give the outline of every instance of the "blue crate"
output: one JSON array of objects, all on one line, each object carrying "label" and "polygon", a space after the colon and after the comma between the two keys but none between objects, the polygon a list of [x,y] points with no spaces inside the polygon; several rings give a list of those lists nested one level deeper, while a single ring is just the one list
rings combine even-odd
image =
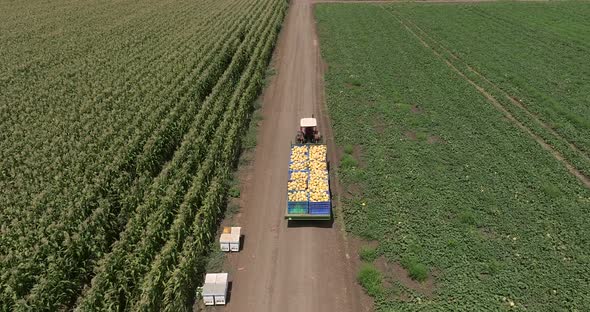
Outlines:
[{"label": "blue crate", "polygon": [[326,201],[328,202],[309,202],[309,208],[310,214],[329,214],[331,210],[331,201]]},{"label": "blue crate", "polygon": [[309,210],[309,214],[314,215],[328,215],[332,212],[331,211],[328,207],[328,209],[323,208],[321,209],[316,209],[312,210],[312,209]]},{"label": "blue crate", "polygon": [[330,210],[314,210],[309,212],[310,215],[330,215]]},{"label": "blue crate", "polygon": [[306,202],[287,202],[287,213],[290,214],[308,214],[309,212],[309,202],[305,201]]},{"label": "blue crate", "polygon": [[[308,214],[309,212],[309,195],[307,195],[307,200],[305,201],[297,202],[287,201],[287,213],[290,214]],[[288,195],[291,192],[288,192],[287,197]]]}]

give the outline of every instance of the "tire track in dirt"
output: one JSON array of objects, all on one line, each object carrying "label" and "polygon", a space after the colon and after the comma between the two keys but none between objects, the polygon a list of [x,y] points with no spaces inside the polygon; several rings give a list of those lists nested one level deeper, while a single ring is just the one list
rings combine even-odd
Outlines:
[{"label": "tire track in dirt", "polygon": [[468,70],[480,78],[485,82],[491,86],[497,91],[504,95],[506,99],[519,108],[530,118],[541,127],[545,129],[555,137],[567,145],[570,149],[574,151],[584,158],[586,161],[590,162],[590,156],[579,148],[572,142],[557,132],[545,122],[540,119],[537,115],[532,112],[524,105],[496,84],[494,83],[446,47],[411,20],[405,19],[404,21],[416,29],[426,38],[438,46],[454,59],[459,62],[464,63]]},{"label": "tire track in dirt", "polygon": [[590,189],[590,178],[585,175],[574,166],[557,150],[529,128],[517,119],[494,97],[483,88],[467,76],[461,71],[454,64],[426,42],[423,37],[422,37],[415,32],[400,18],[382,6],[378,6],[392,16],[411,34],[418,39],[423,46],[428,49],[440,59],[447,64],[447,66],[459,75],[479,92],[499,111],[509,120],[515,125],[530,136],[544,149],[550,153],[553,157],[564,165],[569,172],[577,178],[586,187]]}]

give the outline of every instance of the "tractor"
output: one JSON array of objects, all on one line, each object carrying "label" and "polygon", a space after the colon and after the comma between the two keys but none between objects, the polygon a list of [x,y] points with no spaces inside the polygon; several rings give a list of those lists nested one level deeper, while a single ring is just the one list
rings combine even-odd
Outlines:
[{"label": "tractor", "polygon": [[310,118],[302,118],[300,121],[300,127],[297,133],[296,138],[296,142],[300,144],[314,143],[320,143],[322,138],[319,131],[317,127],[317,121],[313,116]]}]

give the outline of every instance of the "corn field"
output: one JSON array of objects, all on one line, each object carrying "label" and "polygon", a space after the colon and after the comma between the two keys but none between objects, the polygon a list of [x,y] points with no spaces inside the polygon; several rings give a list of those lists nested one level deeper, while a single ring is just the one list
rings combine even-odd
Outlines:
[{"label": "corn field", "polygon": [[236,0],[92,1],[59,0],[51,3],[34,0],[25,2],[0,2],[0,119],[0,306],[1,311],[190,311],[203,271],[204,261],[224,207],[230,175],[240,151],[240,141],[247,127],[287,6],[285,0]]}]

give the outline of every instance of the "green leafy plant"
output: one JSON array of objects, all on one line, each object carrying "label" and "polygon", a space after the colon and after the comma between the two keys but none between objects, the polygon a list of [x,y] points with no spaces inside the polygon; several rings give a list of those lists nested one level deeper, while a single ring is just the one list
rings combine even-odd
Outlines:
[{"label": "green leafy plant", "polygon": [[357,280],[365,290],[370,296],[376,297],[380,296],[383,292],[382,281],[382,276],[380,272],[372,264],[364,263],[361,267],[357,276]]},{"label": "green leafy plant", "polygon": [[240,190],[238,186],[234,186],[229,189],[228,195],[233,198],[239,198],[240,196]]},{"label": "green leafy plant", "polygon": [[[229,196],[239,196],[239,190],[229,182],[247,128],[254,108],[286,8],[286,1],[250,0],[234,4],[230,1],[179,3],[176,8],[162,8],[152,22],[137,24],[156,2],[149,1],[106,8],[96,1],[86,2],[81,19],[90,23],[91,33],[80,29],[76,19],[64,24],[61,11],[45,10],[42,23],[76,30],[78,43],[89,53],[80,54],[68,39],[43,46],[30,41],[23,46],[60,57],[52,58],[52,69],[29,68],[30,73],[8,83],[5,95],[15,104],[14,120],[8,123],[18,134],[32,125],[47,135],[30,136],[30,144],[3,146],[2,153],[22,158],[8,160],[40,163],[37,169],[14,177],[23,186],[22,194],[33,195],[45,190],[35,203],[22,196],[20,191],[1,197],[12,209],[2,211],[0,221],[13,225],[1,238],[2,254],[10,250],[10,259],[1,262],[0,310],[153,310],[188,311],[205,265],[210,243]],[[113,37],[95,36],[111,30],[101,21],[137,13],[138,19],[130,22]],[[72,79],[92,87],[73,98],[67,90]],[[32,85],[26,101],[16,99],[22,89],[18,84]],[[9,55],[3,62],[9,69],[23,62]],[[40,71],[52,79],[41,85],[35,82]],[[30,104],[43,99],[43,112],[32,110]],[[26,230],[34,239],[18,239]],[[39,142],[51,142],[41,152]],[[25,124],[17,116],[27,116]],[[24,24],[39,21],[23,19]],[[178,9],[192,14],[178,14]]]},{"label": "green leafy plant", "polygon": [[408,270],[408,275],[413,279],[422,282],[428,278],[428,270],[426,266],[418,261],[415,257],[408,256],[402,258],[401,263],[404,268]]},{"label": "green leafy plant", "polygon": [[358,163],[354,157],[348,154],[344,154],[341,159],[340,162],[340,166],[343,168],[348,168],[346,169],[357,167]]},{"label": "green leafy plant", "polygon": [[353,145],[349,144],[345,145],[347,146],[344,146],[343,150],[345,154],[352,155],[354,150],[354,149]]},{"label": "green leafy plant", "polygon": [[359,251],[359,255],[361,260],[367,262],[372,262],[378,257],[378,253],[376,248],[371,247],[367,246],[363,246]]},{"label": "green leafy plant", "polygon": [[[437,294],[420,303],[387,298],[376,301],[376,310],[409,311],[419,310],[478,311],[498,306],[498,298],[489,294],[519,294],[517,305],[540,311],[573,310],[590,305],[582,288],[566,281],[590,278],[581,261],[590,257],[590,248],[580,248],[583,237],[590,237],[590,192],[579,177],[568,170],[573,168],[590,175],[590,131],[587,96],[590,92],[590,84],[585,83],[590,66],[587,60],[588,48],[578,42],[589,42],[589,34],[578,31],[587,28],[590,6],[580,2],[529,3],[499,2],[442,6],[419,3],[369,5],[365,4],[317,4],[315,8],[323,59],[331,69],[325,73],[326,99],[337,145],[363,146],[363,170],[348,170],[354,160],[347,158],[338,175],[347,190],[362,186],[362,198],[344,198],[342,210],[347,230],[361,237],[370,237],[379,241],[379,251],[392,263],[398,255],[415,256],[405,264],[410,275]],[[546,32],[543,25],[555,25],[551,21],[571,15],[569,22]],[[351,73],[361,81],[363,87],[353,88],[348,84]],[[540,139],[562,155],[561,159],[538,143]],[[557,283],[561,289],[548,300],[547,294]],[[433,137],[444,137],[444,143],[428,144]],[[526,292],[522,291],[522,281],[526,281]],[[419,140],[408,140],[409,133]]]}]

